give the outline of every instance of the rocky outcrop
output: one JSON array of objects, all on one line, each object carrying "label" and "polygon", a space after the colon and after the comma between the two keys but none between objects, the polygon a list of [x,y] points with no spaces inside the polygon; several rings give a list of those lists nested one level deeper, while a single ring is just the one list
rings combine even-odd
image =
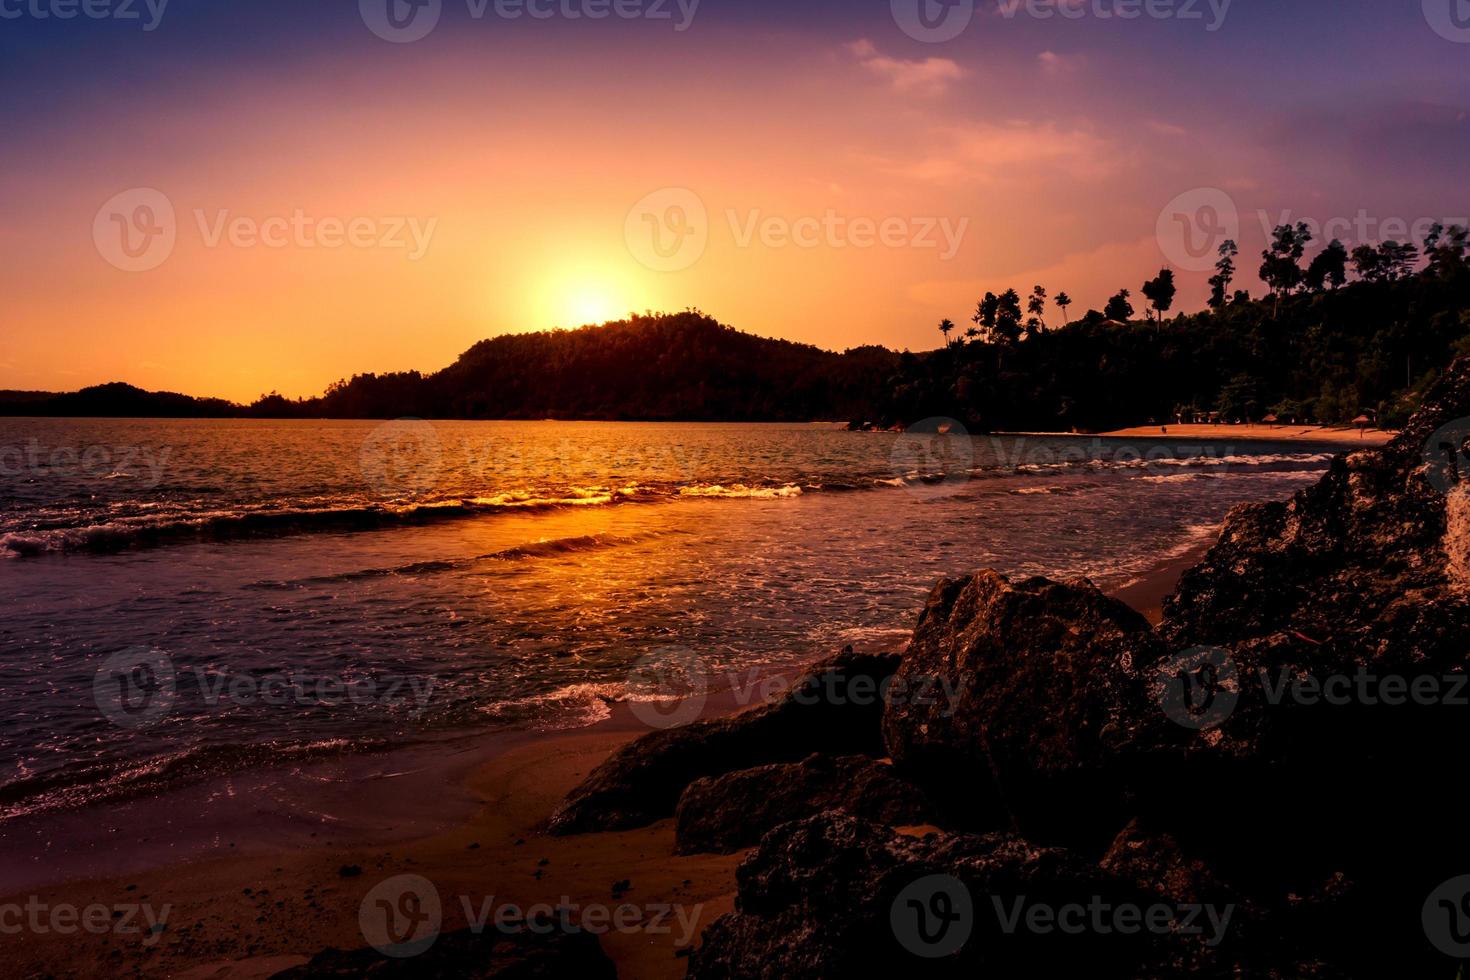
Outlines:
[{"label": "rocky outcrop", "polygon": [[1061,849],[1038,847],[1014,835],[931,834],[920,840],[850,815],[830,812],[785,826],[767,836],[738,871],[737,911],[714,922],[691,960],[689,980],[794,980],[876,976],[1029,978],[1077,976],[1142,980],[1184,977],[1321,978],[1343,976],[1335,967],[1295,948],[1260,911],[1232,903],[1224,893],[1201,892],[1182,897],[1156,885],[1178,866],[1167,847],[1130,849],[1124,869],[1104,868]]},{"label": "rocky outcrop", "polygon": [[535,932],[528,930],[509,934],[490,929],[479,934],[465,930],[441,936],[425,952],[395,959],[371,948],[348,951],[328,949],[316,954],[307,964],[276,974],[271,980],[358,980],[369,977],[379,980],[546,980],[574,977],[587,980],[617,980],[617,971],[594,935],[586,932]]},{"label": "rocky outcrop", "polygon": [[1383,449],[1352,453],[1335,458],[1323,479],[1284,502],[1243,505],[1230,514],[1217,546],[1183,577],[1176,595],[1166,602],[1163,632],[1177,646],[1232,643],[1279,633],[1299,634],[1311,645],[1361,631],[1372,636],[1374,624],[1390,627],[1390,632],[1373,637],[1429,649],[1439,637],[1431,623],[1422,635],[1407,635],[1404,628],[1422,624],[1418,610],[1427,602],[1460,599],[1466,588],[1465,557],[1470,528],[1465,521],[1465,478],[1470,476],[1470,458],[1464,444],[1470,433],[1470,361],[1467,357],[1450,366],[1403,432]]},{"label": "rocky outcrop", "polygon": [[1127,793],[1151,758],[1138,747],[1171,737],[1148,691],[1163,650],[1149,624],[1138,614],[1085,581],[1062,585],[1039,578],[1017,583],[993,571],[940,583],[930,595],[895,681],[894,691],[929,689],[935,697],[891,697],[883,718],[885,740],[898,770],[937,797],[954,824],[982,829],[1013,828],[1039,842],[1072,844],[1100,853],[1131,817]]},{"label": "rocky outcrop", "polygon": [[920,825],[933,816],[922,790],[895,775],[892,767],[864,756],[833,757],[815,754],[799,763],[783,763],[753,768],[692,782],[681,797],[676,813],[676,852],[683,854],[703,852],[728,853],[756,844],[765,833],[778,825],[835,809],[892,826]]},{"label": "rocky outcrop", "polygon": [[558,835],[624,829],[641,826],[672,816],[683,792],[693,781],[765,764],[798,761],[816,752],[840,755],[883,755],[881,688],[899,666],[898,654],[857,654],[850,648],[797,680],[786,694],[772,703],[732,717],[708,720],[648,734],[615,752],[568,795],[549,820],[549,831]]}]

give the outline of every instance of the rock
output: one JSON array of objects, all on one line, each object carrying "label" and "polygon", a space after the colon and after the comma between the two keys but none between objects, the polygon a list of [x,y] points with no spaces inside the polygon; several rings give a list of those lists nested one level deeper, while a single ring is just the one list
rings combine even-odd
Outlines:
[{"label": "rock", "polygon": [[676,853],[687,854],[703,852],[730,853],[755,844],[768,831],[781,824],[830,810],[839,810],[893,826],[918,825],[930,819],[932,809],[921,790],[894,774],[892,767],[864,756],[833,757],[816,754],[799,763],[778,763],[691,782],[680,799],[676,814]]},{"label": "rock", "polygon": [[[1144,617],[1084,581],[1062,585],[1038,578],[1016,583],[991,570],[963,579],[943,581],[932,591],[894,684],[883,722],[886,742],[898,771],[934,796],[955,824],[975,829],[1013,827],[1039,843],[1066,843],[1100,855],[1131,816],[1126,793],[1151,757],[1138,749],[1175,738],[1149,695],[1149,684],[1163,649]],[[903,684],[946,692],[935,698],[899,697]]]},{"label": "rock", "polygon": [[811,670],[777,701],[732,717],[701,721],[679,728],[654,731],[619,749],[572,791],[550,818],[548,830],[556,835],[627,829],[644,825],[672,816],[683,791],[694,780],[770,763],[798,761],[815,752],[883,756],[880,685],[893,675],[900,659],[897,654],[856,654],[850,649]]},{"label": "rock", "polygon": [[[784,826],[766,836],[738,870],[736,910],[713,922],[691,959],[689,980],[796,980],[856,977],[993,978],[1082,977],[1136,980],[1173,980],[1185,976],[1302,980],[1386,975],[1345,970],[1342,957],[1314,948],[1293,931],[1294,921],[1238,900],[1168,841],[1133,826],[1119,838],[1102,867],[1062,849],[1038,847],[1010,834],[932,834],[917,839],[845,813],[829,812]],[[1141,926],[1154,909],[1164,911],[1164,922],[1150,929]],[[919,910],[927,910],[928,943],[919,932]],[[940,914],[957,915],[948,933],[939,927]]]},{"label": "rock", "polygon": [[1337,457],[1320,481],[1284,502],[1245,506],[1232,512],[1217,543],[1167,602],[1161,632],[1175,653],[1211,646],[1235,678],[1219,687],[1230,695],[1229,709],[1216,723],[1192,735],[1186,750],[1191,780],[1177,788],[1159,784],[1140,804],[1152,824],[1167,827],[1185,848],[1239,888],[1271,898],[1317,894],[1324,881],[1339,883],[1325,899],[1290,899],[1298,911],[1317,909],[1311,928],[1360,961],[1403,975],[1435,970],[1420,919],[1422,905],[1434,887],[1470,865],[1470,847],[1459,824],[1458,748],[1470,723],[1470,575],[1470,487],[1465,445],[1470,425],[1470,360],[1461,359],[1446,372],[1402,434],[1386,447]]},{"label": "rock", "polygon": [[368,976],[377,980],[527,980],[557,980],[567,976],[595,980],[616,980],[617,971],[593,934],[586,932],[534,932],[527,930],[508,934],[489,928],[478,935],[466,930],[440,936],[426,951],[411,957],[389,958],[371,947],[347,952],[329,948],[312,957],[307,964],[276,974],[271,980],[359,980]]},{"label": "rock", "polygon": [[[1147,902],[1147,893],[1062,850],[1036,847],[1010,835],[931,835],[919,840],[846,814],[829,812],[783,827],[767,836],[738,870],[737,910],[713,922],[691,960],[689,980],[797,980],[848,977],[1134,977],[1160,939],[1148,935],[1035,933],[1022,924],[1009,933],[1000,924],[1023,896],[1027,906],[1089,905],[1095,898],[1117,904]],[[919,910],[928,910],[929,938],[940,942],[927,946],[918,933]],[[963,917],[946,932],[937,917],[947,909]],[[929,958],[935,950],[950,954]]]},{"label": "rock", "polygon": [[1166,601],[1163,631],[1176,646],[1230,643],[1280,632],[1300,633],[1317,643],[1378,620],[1415,620],[1414,608],[1426,600],[1460,596],[1466,591],[1466,545],[1470,540],[1465,477],[1470,475],[1464,442],[1470,431],[1470,358],[1459,359],[1447,370],[1403,432],[1386,447],[1336,457],[1323,478],[1288,501],[1238,506],[1228,518],[1218,543],[1196,567],[1186,572],[1175,595]]}]

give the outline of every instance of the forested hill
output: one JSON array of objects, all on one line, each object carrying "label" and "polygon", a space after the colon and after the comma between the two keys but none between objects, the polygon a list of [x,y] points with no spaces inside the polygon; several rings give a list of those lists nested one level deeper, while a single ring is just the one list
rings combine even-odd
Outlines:
[{"label": "forested hill", "polygon": [[415,414],[423,417],[646,420],[781,420],[846,419],[864,413],[897,367],[897,354],[874,346],[837,355],[812,346],[744,334],[693,311],[679,314],[647,316],[576,330],[506,335],[477,343],[445,370],[421,379],[414,375],[366,376],[329,390],[320,403],[323,414],[348,417]]},{"label": "forested hill", "polygon": [[[1218,412],[1222,420],[1258,420],[1271,413],[1281,420],[1347,423],[1364,413],[1389,428],[1403,424],[1437,374],[1457,355],[1470,352],[1470,265],[1465,232],[1454,228],[1448,237],[1425,245],[1426,262],[1414,272],[1414,248],[1388,243],[1379,250],[1360,248],[1352,256],[1359,278],[1350,282],[1342,264],[1325,280],[1296,267],[1294,258],[1279,259],[1272,294],[1263,299],[1223,291],[1230,277],[1224,272],[1210,311],[1169,318],[1156,314],[1143,322],[1134,318],[1128,290],[1113,298],[1106,313],[1092,311],[1068,325],[1048,330],[1037,315],[1025,317],[1017,290],[982,301],[971,328],[937,351],[902,355],[900,370],[885,389],[871,421],[881,426],[943,416],[962,420],[972,431],[1094,431]],[[1163,296],[1165,312],[1173,298],[1172,275],[1166,270],[1143,291]],[[948,319],[940,326],[946,337],[959,328]],[[1167,276],[1170,284],[1161,294],[1157,286]],[[1220,267],[1234,267],[1227,254]],[[1391,251],[1393,262],[1377,261]],[[1046,298],[1040,285],[1032,296]]]}]

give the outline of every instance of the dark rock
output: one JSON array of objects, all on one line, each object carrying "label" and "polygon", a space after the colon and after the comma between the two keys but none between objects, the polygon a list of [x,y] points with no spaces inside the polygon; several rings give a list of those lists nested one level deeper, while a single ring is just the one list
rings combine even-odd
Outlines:
[{"label": "dark rock", "polygon": [[[1139,748],[1176,738],[1151,700],[1149,689],[1162,649],[1153,630],[1139,614],[1084,581],[1063,585],[1039,578],[1017,583],[989,570],[968,578],[941,582],[931,593],[892,689],[884,718],[885,739],[898,770],[940,801],[954,823],[977,829],[1015,828],[1035,841],[1074,845],[1099,855],[1131,816],[1126,790],[1143,776],[1133,770],[1150,760]],[[916,690],[928,685],[939,694],[934,697],[899,696],[905,683]]]},{"label": "dark rock", "polygon": [[[996,903],[1009,914],[1023,895],[1028,905],[1088,905],[1096,895],[1114,903],[1147,901],[1147,893],[1063,851],[1037,847],[1008,835],[933,835],[917,840],[861,819],[831,811],[784,827],[768,835],[738,870],[737,911],[713,922],[691,960],[689,980],[733,980],[908,976],[939,977],[1136,977],[1139,964],[1148,960],[1155,937],[1087,934],[1037,934],[1022,926],[1011,932],[1003,931]],[[926,946],[905,928],[905,940],[894,927],[894,916],[918,917],[910,899],[938,914],[946,906],[925,901],[936,894],[927,887],[933,875],[950,875],[964,887],[949,886],[950,909],[968,908],[969,935],[958,949],[938,959],[921,956]],[[951,938],[933,917],[931,935],[952,942],[964,936],[962,924]]]},{"label": "dark rock", "polygon": [[548,830],[558,835],[634,828],[672,816],[683,791],[694,780],[770,763],[798,761],[814,752],[883,755],[879,687],[898,668],[898,654],[854,654],[850,648],[796,681],[791,690],[773,703],[730,717],[696,722],[684,727],[652,732],[619,749],[572,791],[550,818]]},{"label": "dark rock", "polygon": [[814,755],[799,763],[779,763],[692,782],[681,797],[676,814],[676,854],[705,852],[728,853],[753,845],[767,832],[778,825],[829,810],[839,810],[882,823],[899,826],[924,824],[933,813],[922,791],[896,775],[892,767],[864,756],[835,757]]},{"label": "dark rock", "polygon": [[441,936],[427,950],[412,957],[390,958],[371,947],[347,952],[329,948],[317,954],[307,964],[276,974],[271,980],[357,980],[370,977],[376,980],[489,980],[559,980],[568,976],[593,980],[616,980],[617,971],[593,934],[585,932],[561,932],[540,933],[526,930],[508,934],[490,928],[477,935],[469,929]]},{"label": "dark rock", "polygon": [[361,866],[355,865],[345,865],[339,868],[339,876],[345,878],[359,877],[363,872]]},{"label": "dark rock", "polygon": [[[1010,834],[931,834],[919,840],[846,814],[827,812],[769,833],[739,869],[736,911],[713,922],[690,961],[689,980],[795,980],[856,977],[995,978],[1079,977],[1153,980],[1198,977],[1298,980],[1377,976],[1343,969],[1343,959],[1303,949],[1290,921],[1238,901],[1169,841],[1130,827],[1101,867],[1062,849],[1038,847]],[[1118,913],[1125,907],[1138,910],[1140,923],[1152,909],[1168,910],[1164,926],[1128,931]],[[952,938],[937,928],[939,912],[966,910]],[[929,910],[930,937],[949,946],[927,945],[913,927],[920,908]],[[951,901],[935,902],[937,874],[952,879],[939,885]],[[1054,910],[1056,919],[1031,920],[1032,910]],[[1212,913],[1192,911],[1208,903]]]},{"label": "dark rock", "polygon": [[[1464,442],[1470,430],[1470,360],[1460,360],[1447,371],[1403,433],[1386,447],[1339,456],[1319,482],[1285,502],[1240,507],[1229,516],[1218,544],[1182,580],[1160,630],[1175,652],[1215,646],[1236,676],[1227,685],[1233,707],[1218,723],[1190,736],[1188,792],[1162,785],[1142,804],[1153,824],[1169,827],[1183,846],[1240,887],[1261,895],[1286,895],[1320,937],[1365,964],[1404,975],[1434,970],[1419,917],[1424,900],[1439,883],[1470,866],[1470,848],[1459,822],[1458,748],[1470,723],[1470,596],[1470,474]],[[1405,703],[1384,703],[1389,677]],[[1324,881],[1338,883],[1322,897],[1301,899],[1320,890]],[[1403,698],[1418,685],[1432,696]],[[1324,698],[1323,684],[1334,684],[1335,699]]]}]

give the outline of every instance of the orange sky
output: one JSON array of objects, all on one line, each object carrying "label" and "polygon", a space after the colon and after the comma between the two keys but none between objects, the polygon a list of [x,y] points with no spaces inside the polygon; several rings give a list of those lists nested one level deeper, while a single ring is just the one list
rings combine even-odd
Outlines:
[{"label": "orange sky", "polygon": [[[1194,117],[1186,105],[1139,101],[1151,79],[1106,52],[1059,54],[1042,38],[986,52],[838,30],[833,37],[733,29],[692,34],[677,45],[645,31],[608,44],[585,38],[504,45],[473,37],[284,58],[248,75],[199,72],[146,98],[79,104],[0,154],[6,173],[0,388],[70,389],[110,380],[247,401],[269,390],[307,396],[354,372],[441,368],[484,336],[610,319],[629,310],[699,308],[741,329],[840,349],[870,342],[917,349],[937,346],[940,317],[966,321],[982,291],[1042,284],[1075,297],[1074,316],[1154,274],[1164,261],[1154,228],[1164,203],[1195,186],[1222,186],[1241,196],[1246,250],[1259,249],[1256,190],[1287,168],[1260,146]],[[175,245],[156,269],[117,269],[93,237],[103,202],[134,187],[160,190],[174,210]],[[704,254],[664,272],[628,231],[673,218],[666,205],[693,196],[703,208]],[[366,245],[325,248],[311,231],[272,248],[248,239],[264,220],[295,216],[364,223]],[[1324,207],[1335,173],[1324,168],[1290,202]],[[1183,273],[1180,308],[1196,309],[1205,297],[1204,274]],[[246,238],[210,240],[221,220],[245,219]],[[852,221],[887,233],[867,248],[852,240]],[[817,237],[802,245],[782,240],[782,229],[797,221]],[[650,219],[629,209],[657,191]],[[1204,79],[1179,83],[1181,99]],[[103,214],[101,235],[120,233]]]}]

